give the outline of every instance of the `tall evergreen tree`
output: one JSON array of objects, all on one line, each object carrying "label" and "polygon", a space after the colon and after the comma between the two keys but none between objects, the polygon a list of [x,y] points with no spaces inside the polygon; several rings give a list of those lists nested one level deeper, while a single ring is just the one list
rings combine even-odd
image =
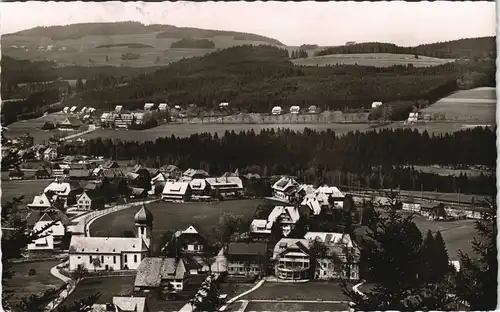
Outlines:
[{"label": "tall evergreen tree", "polygon": [[433,270],[435,282],[442,280],[445,276],[449,274],[451,269],[449,256],[446,247],[446,245],[440,231],[437,231],[434,237],[433,244],[434,266]]},{"label": "tall evergreen tree", "polygon": [[361,224],[362,225],[366,226],[370,226],[375,220],[375,210],[371,201],[365,203],[362,211]]},{"label": "tall evergreen tree", "polygon": [[434,261],[433,253],[434,237],[431,230],[429,229],[423,241],[421,250],[422,254],[421,268],[420,277],[424,283],[432,281],[434,267],[432,265]]},{"label": "tall evergreen tree", "polygon": [[484,204],[488,205],[488,210],[483,213],[482,220],[478,220],[475,227],[479,235],[478,239],[474,238],[472,245],[475,256],[474,258],[460,251],[460,257],[461,267],[456,277],[455,285],[457,297],[469,304],[471,310],[480,310],[484,311],[496,309],[497,301],[497,281],[498,271],[497,248],[497,206],[495,197],[486,199]]}]

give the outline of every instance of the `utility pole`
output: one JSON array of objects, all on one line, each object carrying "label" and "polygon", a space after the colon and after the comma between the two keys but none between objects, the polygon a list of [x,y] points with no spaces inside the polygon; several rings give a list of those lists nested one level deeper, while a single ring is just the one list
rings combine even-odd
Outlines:
[{"label": "utility pole", "polygon": [[421,183],[421,203],[423,200],[423,183]]}]

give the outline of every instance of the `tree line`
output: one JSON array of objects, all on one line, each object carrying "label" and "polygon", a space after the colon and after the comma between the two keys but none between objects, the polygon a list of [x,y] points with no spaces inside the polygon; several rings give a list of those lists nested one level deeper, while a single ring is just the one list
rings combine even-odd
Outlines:
[{"label": "tree line", "polygon": [[376,188],[395,188],[399,186],[404,189],[419,190],[423,184],[424,190],[458,191],[482,194],[494,192],[495,176],[481,175],[477,177],[448,177],[412,170],[411,165],[484,165],[492,168],[496,167],[496,139],[494,130],[479,128],[459,131],[451,134],[430,134],[409,129],[392,129],[375,130],[364,133],[352,132],[337,137],[332,130],[320,132],[308,128],[301,132],[295,132],[288,129],[264,129],[258,134],[251,130],[238,133],[226,131],[225,135],[221,137],[209,133],[195,134],[187,138],[179,138],[174,136],[159,138],[154,141],[138,142],[103,139],[94,139],[86,141],[83,145],[66,144],[61,146],[59,152],[63,154],[74,154],[97,155],[117,159],[136,159],[148,166],[157,167],[167,164],[175,164],[182,168],[202,168],[213,174],[220,174],[237,169],[266,176],[288,174],[297,176],[307,183],[327,183],[337,185],[349,185]]},{"label": "tree line", "polygon": [[304,49],[301,49],[297,50],[292,50],[290,58],[293,59],[307,58],[308,57],[308,53]]},{"label": "tree line", "polygon": [[349,54],[374,53],[412,54],[417,59],[419,55],[438,58],[453,59],[467,59],[490,58],[494,59],[496,55],[496,37],[482,37],[478,38],[472,38],[426,44],[410,47],[404,47],[389,43],[375,42],[359,43],[351,45],[329,47],[315,53],[316,56],[321,56],[335,54]]}]

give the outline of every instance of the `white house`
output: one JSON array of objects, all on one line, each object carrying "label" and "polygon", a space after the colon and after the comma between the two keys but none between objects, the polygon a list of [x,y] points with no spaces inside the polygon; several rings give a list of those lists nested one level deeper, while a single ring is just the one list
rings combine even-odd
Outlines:
[{"label": "white house", "polygon": [[269,214],[268,219],[268,224],[267,226],[271,227],[275,222],[279,222],[281,228],[284,236],[287,237],[292,231],[295,227],[296,222],[299,220],[300,216],[298,209],[294,206],[275,206],[271,213]]},{"label": "white house", "polygon": [[250,229],[250,233],[256,235],[270,235],[271,231],[272,223],[265,219],[255,219],[251,222]]},{"label": "white house", "polygon": [[293,114],[299,114],[300,110],[300,106],[291,106],[290,109],[290,113]]},{"label": "white house", "polygon": [[62,111],[64,114],[67,114],[69,110],[69,107],[64,107]]},{"label": "white house", "polygon": [[86,112],[87,108],[87,107],[84,106],[80,111],[81,114],[84,114]]},{"label": "white house", "polygon": [[312,269],[312,257],[309,248],[309,241],[306,239],[282,238],[275,246],[273,253],[273,258],[276,263],[274,268],[276,278],[287,280],[306,280],[312,278],[314,273]]},{"label": "white house", "polygon": [[281,106],[274,106],[271,111],[271,114],[274,115],[281,115],[282,111],[282,110]]},{"label": "white house", "polygon": [[343,207],[343,203],[345,196],[337,187],[329,186],[322,186],[318,188],[317,188],[315,192],[316,195],[318,196],[322,194],[323,194],[332,199],[334,208],[341,208]]},{"label": "white house", "polygon": [[84,191],[77,199],[77,206],[79,210],[95,210],[104,209],[105,203],[104,197],[97,194],[96,192]]},{"label": "white house", "polygon": [[383,103],[381,102],[375,101],[377,102],[373,102],[371,106],[372,108],[376,108],[383,105]]},{"label": "white house", "polygon": [[135,238],[123,237],[96,237],[72,236],[69,251],[69,270],[73,271],[79,268],[85,268],[88,270],[136,270],[144,258],[149,255],[149,251],[151,244],[153,217],[144,205],[137,213],[134,218],[137,235]]},{"label": "white house", "polygon": [[144,110],[150,110],[154,107],[154,103],[145,103],[144,108]]},{"label": "white house", "polygon": [[222,102],[219,104],[219,108],[225,108],[229,107],[229,103],[227,102]]},{"label": "white house", "polygon": [[77,195],[81,194],[83,190],[80,185],[75,182],[70,182],[72,183],[66,182],[57,181],[51,183],[44,189],[44,193],[51,192],[58,196],[58,197],[64,199],[65,207],[69,205],[76,204]]},{"label": "white house", "polygon": [[123,107],[122,105],[118,105],[115,107],[115,111],[116,113],[120,113],[122,111]]},{"label": "white house", "polygon": [[420,118],[420,113],[416,112],[412,112],[410,113],[409,114],[408,121],[409,123],[413,122],[417,122]]},{"label": "white house", "polygon": [[27,207],[31,209],[44,210],[52,207],[52,203],[51,202],[45,193],[42,194],[34,196],[33,202],[32,203],[27,205]]},{"label": "white house", "polygon": [[297,191],[299,187],[299,185],[294,178],[285,176],[285,177],[280,178],[277,182],[272,185],[273,195],[274,198],[281,200],[285,202],[288,202],[292,196],[294,196]]},{"label": "white house", "polygon": [[162,194],[162,199],[166,201],[176,202],[174,201],[183,202],[189,200],[190,196],[190,189],[189,182],[166,182]]},{"label": "white house", "polygon": [[42,216],[35,224],[32,230],[35,232],[41,232],[41,237],[26,246],[30,252],[37,251],[51,251],[60,248],[61,241],[65,234],[66,227],[70,222],[68,217],[64,213],[57,209],[48,209],[42,213],[41,211]]},{"label": "white house", "polygon": [[54,148],[48,147],[43,153],[43,159],[47,161],[50,161],[56,159],[58,155],[57,150]]},{"label": "white house", "polygon": [[161,111],[166,111],[168,109],[168,105],[165,103],[160,103],[158,107],[158,110]]},{"label": "white house", "polygon": [[311,105],[310,107],[309,105],[308,112],[311,113],[316,113],[317,111],[317,106],[313,105]]},{"label": "white house", "polygon": [[77,107],[78,106],[72,106],[69,111],[70,113],[74,113],[76,111]]}]

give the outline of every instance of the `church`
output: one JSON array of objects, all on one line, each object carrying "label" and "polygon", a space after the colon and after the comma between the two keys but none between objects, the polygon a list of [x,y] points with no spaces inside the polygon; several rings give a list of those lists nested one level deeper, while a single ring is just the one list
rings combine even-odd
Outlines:
[{"label": "church", "polygon": [[72,272],[80,268],[91,271],[106,270],[136,270],[143,259],[150,255],[150,251],[152,244],[152,239],[153,217],[150,211],[144,205],[136,214],[134,218],[136,230],[136,237],[96,237],[74,236],[72,237],[69,249],[69,268]]}]

